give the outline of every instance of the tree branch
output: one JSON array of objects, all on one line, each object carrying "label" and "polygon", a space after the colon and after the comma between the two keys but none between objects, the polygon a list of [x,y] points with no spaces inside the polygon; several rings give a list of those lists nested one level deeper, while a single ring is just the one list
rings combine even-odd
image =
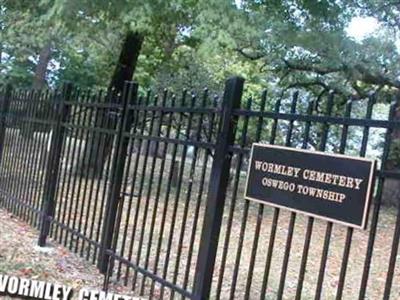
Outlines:
[{"label": "tree branch", "polygon": [[[314,73],[321,76],[336,73],[342,73],[347,79],[349,86],[357,93],[351,97],[355,100],[364,98],[368,96],[366,92],[357,84],[361,82],[368,85],[372,85],[380,87],[388,87],[398,89],[400,90],[400,81],[384,75],[384,74],[371,71],[361,64],[351,65],[347,65],[343,63],[338,67],[331,67],[317,66],[314,64],[307,64],[282,59],[286,66],[280,70],[285,72],[285,76],[287,76],[287,72],[295,72],[297,71]],[[296,82],[288,87],[303,87],[307,88],[313,86],[320,86],[325,89],[327,88],[327,84],[320,80],[314,80],[316,81],[304,82]],[[337,88],[332,88],[336,93],[344,95],[349,94],[340,90]]]},{"label": "tree branch", "polygon": [[256,53],[258,52],[247,53],[243,48],[235,48],[234,50],[246,58],[252,60],[258,60],[265,57],[266,56],[265,53],[260,52]]},{"label": "tree branch", "polygon": [[316,73],[320,75],[326,75],[330,73],[344,72],[346,68],[344,66],[338,67],[332,68],[334,67],[322,67],[310,64],[311,65],[308,65],[300,63],[290,62],[289,60],[283,59],[283,61],[288,69],[299,71],[303,71]]},{"label": "tree branch", "polygon": [[300,82],[296,82],[291,84],[287,86],[287,89],[299,87],[306,88],[314,86],[320,86],[324,89],[326,90],[330,90],[330,87],[326,84],[323,82],[319,80],[314,80],[316,81]]},{"label": "tree branch", "polygon": [[400,83],[398,80],[394,80],[387,77],[382,74],[377,73],[373,73],[368,70],[363,66],[359,64],[354,67],[357,70],[361,76],[361,81],[362,81],[367,84],[382,85],[384,85],[395,88],[400,89]]}]

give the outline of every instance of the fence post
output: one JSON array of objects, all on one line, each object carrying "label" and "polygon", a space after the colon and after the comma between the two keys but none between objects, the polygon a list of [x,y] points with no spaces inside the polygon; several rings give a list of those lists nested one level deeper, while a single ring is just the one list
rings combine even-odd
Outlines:
[{"label": "fence post", "polygon": [[232,77],[226,81],[222,107],[220,129],[218,134],[210,178],[212,178],[209,185],[203,226],[196,268],[194,292],[194,299],[199,300],[208,299],[210,293],[220,230],[223,214],[227,188],[229,183],[229,176],[231,160],[232,155],[229,151],[229,146],[234,145],[234,133],[238,121],[238,117],[233,115],[233,110],[239,108],[243,90],[244,79],[240,77]]},{"label": "fence post", "polygon": [[110,249],[112,245],[116,219],[120,198],[121,188],[123,180],[125,164],[128,149],[129,139],[124,137],[124,133],[129,131],[133,122],[133,111],[128,108],[128,104],[136,104],[138,85],[135,83],[126,81],[124,87],[122,98],[122,113],[117,132],[116,139],[116,148],[112,158],[112,167],[110,179],[111,180],[105,210],[98,261],[98,267],[101,273],[105,274],[112,271],[108,269],[110,255],[106,251]]},{"label": "fence post", "polygon": [[9,111],[9,108],[11,100],[12,87],[10,84],[6,85],[5,90],[1,104],[0,129],[0,162],[1,164],[5,138],[6,130],[6,121],[7,115]]},{"label": "fence post", "polygon": [[64,103],[70,99],[72,90],[72,84],[69,83],[64,85],[60,98],[56,94],[55,105],[55,122],[52,127],[52,131],[46,171],[45,176],[44,188],[42,201],[41,218],[41,225],[38,245],[42,247],[46,245],[46,239],[50,231],[51,219],[54,216],[56,204],[56,192],[59,168],[61,159],[62,146],[64,139],[65,129],[62,125],[62,123],[67,121],[69,114],[70,106]]}]

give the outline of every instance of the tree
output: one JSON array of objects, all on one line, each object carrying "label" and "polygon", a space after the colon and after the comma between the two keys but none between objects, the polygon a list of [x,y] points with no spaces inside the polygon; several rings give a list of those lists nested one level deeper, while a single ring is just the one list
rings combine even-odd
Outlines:
[{"label": "tree", "polygon": [[[44,13],[49,7],[43,4],[39,5],[30,1],[10,1],[4,0],[1,4],[1,30],[2,40],[4,41],[3,48],[7,58],[5,62],[10,64],[12,71],[18,69],[18,64],[28,62],[32,65],[30,70],[25,70],[26,81],[30,80],[30,86],[36,89],[41,89],[46,87],[48,83],[47,74],[49,64],[52,58],[52,54],[59,44],[63,42],[68,36],[64,30],[61,23],[54,19],[46,18]],[[8,78],[12,77],[12,73],[3,72]],[[16,81],[16,85],[21,86],[21,82]],[[22,65],[22,71],[24,66]]]},{"label": "tree", "polygon": [[[107,3],[88,1],[64,1],[60,0],[53,3],[49,1],[44,1],[45,5],[51,6],[46,12],[46,19],[59,19],[69,31],[74,32],[79,28],[85,28],[84,32],[76,35],[80,36],[85,35],[86,42],[84,44],[94,43],[111,47],[114,51],[109,51],[107,61],[117,66],[108,86],[109,90],[114,89],[117,94],[121,92],[123,81],[129,79],[137,63],[133,63],[132,68],[126,72],[119,67],[136,60],[131,56],[132,52],[126,50],[140,47],[135,46],[135,41],[131,42],[130,33],[134,32],[145,38],[142,49],[142,56],[147,58],[139,61],[136,76],[137,80],[150,83],[160,65],[171,65],[172,61],[177,62],[174,53],[183,47],[195,49],[201,45],[200,35],[196,36],[194,32],[203,26],[207,19],[202,14],[206,5],[201,1],[194,0],[176,1],[116,1],[111,4]],[[103,151],[105,155],[92,166],[93,174],[99,175],[110,149]],[[121,40],[125,40],[121,54],[121,59],[127,54],[123,65],[115,61],[115,49],[121,49]],[[86,149],[83,153],[82,162],[89,161],[85,158],[93,156]],[[78,164],[78,169],[85,169],[85,163]],[[108,141],[100,145],[112,145]],[[131,7],[136,9],[125,9]],[[66,68],[62,73],[66,73]]]},{"label": "tree", "polygon": [[[54,86],[65,80],[76,82],[82,87],[109,88],[115,85],[117,75],[112,75],[118,63],[118,55],[129,32],[136,32],[145,38],[133,78],[142,85],[159,87],[166,82],[176,91],[183,88],[176,81],[182,81],[192,89],[202,89],[206,81],[212,90],[218,90],[227,76],[233,73],[244,76],[250,93],[258,94],[262,88],[270,87],[270,95],[281,96],[295,88],[304,90],[322,106],[329,92],[335,92],[335,112],[341,111],[346,100],[362,101],[372,93],[379,94],[379,101],[385,102],[400,89],[400,72],[396,65],[400,55],[395,43],[399,28],[398,12],[400,7],[397,2],[358,0],[349,1],[313,0],[223,1],[176,0],[170,1],[120,0],[111,2],[67,0],[41,0],[39,7],[28,1],[3,1],[1,18],[2,56],[3,72],[0,72],[0,79],[3,83],[6,76],[21,85],[32,85],[36,69],[39,78],[44,78],[43,70],[47,70],[47,83]],[[346,28],[355,15],[376,17],[383,25],[380,33],[368,37],[358,42],[347,35]],[[38,68],[45,65],[48,55],[40,55],[41,50],[49,49],[47,42],[51,45],[51,58],[60,66],[56,68]],[[22,23],[13,31],[9,25],[16,20]],[[39,37],[32,42],[32,32],[37,32]],[[398,168],[393,157],[390,165]],[[393,137],[399,139],[396,132]]]},{"label": "tree", "polygon": [[[303,0],[299,1],[243,1],[240,8],[242,20],[248,26],[242,27],[251,34],[243,34],[243,30],[231,32],[231,36],[234,43],[233,48],[245,58],[252,61],[261,61],[268,72],[271,81],[275,81],[284,90],[295,88],[302,89],[313,95],[319,103],[325,100],[328,93],[332,91],[336,94],[335,110],[340,111],[348,99],[361,102],[371,94],[377,95],[378,101],[386,102],[400,91],[400,71],[396,63],[399,59],[399,51],[395,45],[398,35],[399,25],[398,12],[400,7],[398,1],[352,1],[348,2]],[[375,17],[383,23],[380,33],[357,42],[347,35],[346,27],[355,15]],[[399,132],[393,132],[393,140],[392,158],[388,165],[389,168],[396,169],[400,167],[398,157]],[[391,191],[400,190],[400,184],[387,180],[386,193],[390,197],[384,197],[385,202],[396,198]],[[400,113],[396,113],[396,118],[400,120]]]}]

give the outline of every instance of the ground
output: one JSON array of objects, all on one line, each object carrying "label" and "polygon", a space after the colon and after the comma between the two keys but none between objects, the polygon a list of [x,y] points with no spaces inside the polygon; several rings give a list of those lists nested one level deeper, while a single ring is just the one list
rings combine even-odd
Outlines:
[{"label": "ground", "polygon": [[[206,190],[212,179],[210,161],[203,163],[203,157],[199,157],[194,174],[190,174],[192,160],[186,159],[182,183],[179,190],[167,181],[170,174],[176,172],[172,157],[168,154],[163,171],[158,160],[152,177],[151,161],[136,151],[130,159],[127,167],[120,212],[121,221],[116,249],[117,254],[153,272],[180,286],[186,281],[188,290],[192,290],[207,195]],[[260,204],[243,200],[246,173],[232,170],[233,179],[229,186],[224,212],[211,294],[211,300],[216,298],[217,283],[221,284],[220,299],[231,299],[231,290],[235,292],[232,299],[244,299],[249,281],[249,299],[276,299],[291,220],[291,212],[281,209],[277,223],[273,225],[274,209],[266,205],[260,214]],[[36,247],[38,233],[25,223],[0,210],[0,274],[9,274],[61,283],[71,286],[76,290],[83,286],[98,289],[102,287],[103,279],[94,266],[55,242],[46,253]],[[62,169],[56,211],[56,220],[98,242],[101,229],[104,205],[109,185],[106,175],[101,181],[75,176],[66,159]],[[42,202],[45,169],[44,158],[46,140],[29,140],[34,159],[30,159],[26,151],[21,151],[19,145],[26,142],[15,135],[7,135],[2,165],[3,174],[0,178],[2,189],[6,196],[5,207],[13,195],[39,209]],[[390,257],[398,212],[395,208],[381,207],[370,268],[366,300],[373,300],[382,298],[390,262]],[[370,239],[372,213],[366,230],[354,230],[343,289],[343,300],[353,300],[357,297],[365,263],[366,250]],[[336,299],[344,248],[349,229],[343,225],[334,224],[330,239],[321,299],[326,300]],[[321,262],[321,256],[327,230],[327,222],[316,219],[313,224],[302,295],[302,300],[314,299]],[[309,218],[299,213],[295,219],[285,282],[284,300],[294,300]],[[89,257],[97,257],[92,247],[64,231],[54,230],[53,240],[65,243],[79,253],[90,253]],[[272,227],[277,226],[266,295],[261,295]],[[391,300],[400,300],[400,254],[396,253]],[[133,269],[117,265],[120,282],[126,281],[131,286]],[[137,284],[145,287],[144,295],[148,295],[153,282],[148,278],[138,274]],[[129,289],[116,285],[112,289],[122,294],[128,294]],[[155,298],[161,299],[160,284],[156,283]],[[33,217],[22,210],[21,215],[32,221]],[[72,161],[76,157],[67,151]],[[160,195],[155,191],[160,183]],[[203,170],[205,181],[201,185]]]},{"label": "ground", "polygon": [[[82,287],[100,290],[103,284],[103,277],[93,265],[59,245],[50,242],[49,247],[41,248],[37,246],[38,232],[27,224],[23,222],[4,210],[0,208],[0,274],[7,275],[14,275],[22,278],[26,278],[62,284],[72,287],[75,292],[73,299],[77,299],[77,293]],[[112,287],[112,291],[124,295],[132,295],[128,288],[116,285]],[[1,299],[12,299],[7,296],[0,296]]]}]

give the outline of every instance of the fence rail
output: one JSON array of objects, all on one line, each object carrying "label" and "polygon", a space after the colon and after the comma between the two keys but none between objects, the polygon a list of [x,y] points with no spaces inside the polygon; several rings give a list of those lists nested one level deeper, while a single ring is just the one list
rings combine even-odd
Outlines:
[{"label": "fence rail", "polygon": [[[197,95],[186,91],[177,96],[166,90],[159,95],[149,92],[141,94],[136,83],[126,82],[122,94],[112,90],[97,92],[80,90],[69,85],[55,91],[23,91],[7,86],[1,91],[0,150],[0,206],[10,211],[39,230],[39,245],[45,245],[48,239],[61,244],[95,264],[104,275],[106,288],[111,278],[130,286],[140,294],[159,299],[176,298],[203,299],[400,299],[400,265],[398,251],[400,236],[400,172],[393,167],[396,163],[395,151],[400,129],[398,99],[389,106],[378,102],[378,94],[364,100],[338,105],[334,93],[318,102],[296,92],[292,97],[273,100],[265,92],[259,97],[246,98],[242,96],[243,79],[235,77],[228,80],[222,97],[212,97],[206,89]],[[250,145],[257,142],[376,158],[379,162],[376,188],[367,231],[362,231],[252,202],[243,198]],[[398,208],[385,205],[388,200]]]}]

